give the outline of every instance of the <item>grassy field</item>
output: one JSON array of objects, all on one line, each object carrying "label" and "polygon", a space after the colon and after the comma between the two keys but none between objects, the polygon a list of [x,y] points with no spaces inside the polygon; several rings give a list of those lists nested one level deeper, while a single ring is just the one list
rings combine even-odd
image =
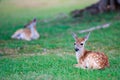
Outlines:
[{"label": "grassy field", "polygon": [[[32,1],[28,0],[0,0],[0,80],[120,80],[120,26],[119,28],[120,22],[120,14],[116,12],[105,13],[92,16],[90,16],[86,15],[86,16],[80,19],[73,19],[69,16],[68,16],[70,11],[76,9],[83,8],[97,1],[95,0],[81,0],[48,0],[50,1],[44,0],[36,0]],[[96,26],[101,25],[108,22],[112,23],[110,27],[105,29],[97,30],[92,32],[88,41],[86,45],[86,49],[91,50],[105,52],[105,53],[109,58],[110,63],[110,67],[103,70],[86,70],[80,69],[73,67],[73,64],[76,64],[76,61],[74,49],[74,44],[73,46],[74,40],[71,34],[72,32],[76,32],[78,35],[83,37],[83,36],[87,34],[79,34],[78,31],[81,30]],[[35,16],[38,20],[37,25],[37,29],[41,36],[40,39],[28,42],[19,40],[14,40],[10,38],[13,33],[18,29],[23,27],[26,23],[33,19]],[[61,17],[59,16],[62,15]]]}]

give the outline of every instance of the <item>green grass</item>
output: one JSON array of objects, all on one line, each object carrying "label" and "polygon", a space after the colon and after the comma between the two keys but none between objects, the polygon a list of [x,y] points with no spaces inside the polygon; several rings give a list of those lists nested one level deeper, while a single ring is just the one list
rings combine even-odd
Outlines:
[{"label": "green grass", "polygon": [[[120,32],[120,14],[116,12],[105,13],[92,16],[87,15],[84,17],[78,20],[76,19],[72,19],[72,18],[68,16],[67,18],[61,17],[63,18],[55,18],[61,15],[57,13],[62,13],[69,14],[70,11],[76,9],[83,8],[95,2],[96,0],[92,1],[88,0],[79,1],[81,0],[76,0],[75,4],[71,1],[75,1],[74,0],[68,1],[70,0],[58,0],[57,6],[56,4],[52,5],[52,2],[50,2],[46,0],[41,0],[39,1],[43,3],[50,4],[47,6],[43,5],[43,6],[39,5],[39,6],[32,4],[23,3],[28,5],[27,6],[21,5],[23,6],[17,4],[21,2],[17,0],[1,0],[0,3],[0,80],[119,80],[120,78],[120,66],[119,62],[120,58],[120,40],[119,36]],[[110,63],[110,67],[103,70],[88,70],[78,69],[74,67],[73,68],[73,64],[76,64],[76,60],[75,56],[74,47],[73,42],[74,44],[74,40],[72,37],[71,33],[74,32],[78,33],[79,30],[85,29],[103,24],[108,22],[112,23],[110,27],[109,28],[97,30],[92,32],[88,41],[86,45],[86,49],[91,50],[105,52],[106,55],[108,55]],[[28,42],[19,40],[14,40],[10,38],[13,33],[18,29],[21,28],[34,17],[36,17],[38,21],[37,24],[37,29],[41,36],[40,39]],[[86,34],[77,34],[81,37],[82,37]],[[25,0],[23,1],[27,1],[29,0]]]}]

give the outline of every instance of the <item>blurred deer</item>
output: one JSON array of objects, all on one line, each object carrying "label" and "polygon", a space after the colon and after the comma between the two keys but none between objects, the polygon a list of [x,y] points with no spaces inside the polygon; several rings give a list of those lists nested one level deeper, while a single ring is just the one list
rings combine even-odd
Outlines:
[{"label": "blurred deer", "polygon": [[78,38],[78,37],[74,32],[73,35],[74,40],[75,38],[75,43],[74,43],[76,54],[77,64],[73,65],[76,67],[86,69],[104,69],[104,68],[109,66],[109,63],[108,58],[104,53],[98,52],[89,51],[85,50],[84,45],[85,47],[85,42],[88,40],[90,33],[86,36],[83,38]]},{"label": "blurred deer", "polygon": [[30,41],[31,40],[38,39],[40,36],[36,29],[36,19],[33,19],[33,20],[26,25],[25,25],[23,29],[20,29],[15,32],[11,37],[11,38],[16,39],[20,39]]}]

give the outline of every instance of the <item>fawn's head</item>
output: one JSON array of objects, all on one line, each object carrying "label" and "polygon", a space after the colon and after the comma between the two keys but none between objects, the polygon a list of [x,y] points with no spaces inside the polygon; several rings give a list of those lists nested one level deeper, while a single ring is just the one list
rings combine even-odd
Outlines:
[{"label": "fawn's head", "polygon": [[24,28],[30,28],[28,29],[35,28],[36,28],[36,23],[37,21],[35,17],[33,20],[24,26]]},{"label": "fawn's head", "polygon": [[90,34],[90,31],[86,36],[82,38],[78,38],[78,36],[74,33],[72,34],[75,41],[74,43],[75,49],[76,52],[84,49],[85,43],[88,39]]}]

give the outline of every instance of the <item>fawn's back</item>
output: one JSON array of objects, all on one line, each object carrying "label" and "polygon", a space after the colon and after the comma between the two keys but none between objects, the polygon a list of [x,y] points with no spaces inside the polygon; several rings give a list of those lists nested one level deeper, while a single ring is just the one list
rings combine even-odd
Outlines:
[{"label": "fawn's back", "polygon": [[83,67],[90,69],[102,69],[109,66],[109,64],[107,56],[103,53],[97,52],[87,51],[85,50],[83,54],[79,59],[79,63],[83,65]]}]

